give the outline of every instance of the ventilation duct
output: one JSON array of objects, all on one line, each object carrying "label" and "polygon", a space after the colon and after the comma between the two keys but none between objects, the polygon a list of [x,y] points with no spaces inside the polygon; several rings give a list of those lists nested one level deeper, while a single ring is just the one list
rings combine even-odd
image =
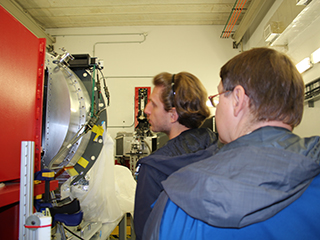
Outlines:
[{"label": "ventilation duct", "polygon": [[250,32],[254,32],[254,31],[260,23],[263,18],[266,14],[274,2],[276,0],[252,0],[243,17],[238,27],[235,32],[235,34],[230,36],[234,39],[234,43],[237,45],[239,44],[245,34],[248,34],[247,31]]},{"label": "ventilation duct", "polygon": [[264,29],[264,38],[266,42],[273,42],[292,22],[300,12],[304,9],[305,5],[296,5],[296,1],[288,0],[284,0],[282,3],[270,19]]},{"label": "ventilation duct", "polygon": [[282,22],[274,21],[271,22],[270,21],[266,27],[265,26],[264,33],[264,38],[266,42],[272,42],[277,38],[279,37],[282,32],[283,32],[285,28]]}]

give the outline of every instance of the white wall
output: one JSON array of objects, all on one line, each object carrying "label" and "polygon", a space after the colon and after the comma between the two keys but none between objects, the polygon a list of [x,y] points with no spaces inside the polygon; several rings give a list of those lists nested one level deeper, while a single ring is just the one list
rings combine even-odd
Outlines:
[{"label": "white wall", "polygon": [[[67,34],[64,36],[56,36],[57,41],[54,46],[56,51],[63,47],[71,54],[88,53],[93,56],[94,43],[101,42],[134,41],[143,39],[139,36],[99,36],[93,34],[112,33],[148,33],[146,40],[142,43],[125,43],[99,44],[95,46],[95,56],[104,61],[104,76],[107,77],[107,83],[111,97],[111,103],[108,109],[108,130],[113,139],[119,131],[132,132],[134,119],[134,87],[140,87],[151,86],[152,77],[161,72],[166,71],[172,73],[177,73],[181,71],[187,71],[192,73],[198,77],[203,83],[207,90],[209,95],[217,93],[217,86],[219,82],[219,71],[221,66],[227,61],[239,52],[239,51],[232,48],[232,39],[219,39],[224,26],[145,26],[143,27],[116,27],[94,28],[70,29],[48,29],[47,32],[52,35],[60,35]],[[70,34],[80,34],[84,36],[67,36]],[[117,78],[121,76],[126,76],[123,78]],[[137,78],[131,77],[141,76]]]},{"label": "white wall", "polygon": [[[188,71],[196,75],[202,81],[210,95],[216,93],[219,80],[219,70],[224,63],[240,51],[232,48],[232,39],[219,39],[224,26],[144,26],[142,27],[117,27],[66,29],[50,29],[46,31],[52,35],[67,35],[56,37],[55,50],[64,47],[71,53],[89,53],[92,57],[94,44],[98,42],[134,41],[143,39],[138,36],[99,36],[93,34],[128,33],[147,33],[146,39],[143,43],[101,44],[95,46],[95,55],[100,59],[104,59],[104,74],[107,78],[107,83],[111,96],[111,104],[108,110],[108,122],[110,135],[114,138],[117,132],[123,131],[132,132],[134,119],[134,87],[151,86],[152,76],[164,71],[175,73],[182,71]],[[304,29],[297,34],[294,39],[288,39],[288,48],[286,52],[296,63],[308,56],[315,50],[320,47],[320,31],[316,31],[320,23],[320,16],[313,18]],[[303,137],[316,134],[320,135],[320,129],[317,125],[320,114],[319,108],[320,103],[316,102],[314,108],[309,108],[306,104],[302,123],[294,131]],[[251,37],[245,41],[244,50],[254,47],[266,46],[263,36],[263,31],[267,23],[284,0],[276,0],[267,14]],[[320,76],[320,65],[319,63],[302,75],[306,84]],[[79,34],[84,36],[68,36],[68,34]],[[312,4],[319,1],[313,0]],[[139,76],[139,78],[131,78]]]},{"label": "white wall", "polygon": [[[297,63],[306,57],[310,56],[311,53],[320,47],[320,33],[319,29],[320,23],[320,16],[317,12],[314,16],[308,16],[310,21],[305,22],[305,26],[300,32],[295,32],[293,36],[287,39],[287,49],[274,47],[279,50],[282,50],[291,57],[294,62]],[[306,103],[305,105],[303,118],[301,124],[293,131],[303,137],[315,135],[320,135],[319,118],[320,120],[320,102],[316,101],[314,107],[310,109]],[[284,0],[276,0],[271,8],[256,30],[244,46],[245,50],[256,47],[266,46],[263,35],[263,31],[271,17],[283,1]],[[305,83],[308,83],[320,77],[320,64],[318,63],[309,70],[302,74]],[[308,5],[319,8],[320,0],[314,0]]]}]

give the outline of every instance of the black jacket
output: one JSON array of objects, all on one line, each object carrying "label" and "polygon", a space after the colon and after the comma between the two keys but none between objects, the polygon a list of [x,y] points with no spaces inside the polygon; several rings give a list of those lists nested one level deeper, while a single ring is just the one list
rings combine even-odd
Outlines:
[{"label": "black jacket", "polygon": [[[187,165],[201,160],[212,155],[218,148],[218,139],[217,135],[207,128],[198,128],[196,129],[191,129],[183,132],[178,136],[168,141],[167,144],[150,155],[138,161],[137,168],[138,179],[135,199],[134,218],[134,226],[137,240],[141,239],[145,223],[151,211],[151,206],[156,200],[163,189],[161,182],[167,179],[168,176],[172,173]],[[202,151],[207,149],[210,151]]]}]

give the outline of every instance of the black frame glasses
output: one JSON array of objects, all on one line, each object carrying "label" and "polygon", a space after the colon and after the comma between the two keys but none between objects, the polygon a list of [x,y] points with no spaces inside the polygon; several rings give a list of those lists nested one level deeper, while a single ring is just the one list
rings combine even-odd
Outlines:
[{"label": "black frame glasses", "polygon": [[220,95],[231,91],[229,89],[228,91],[224,91],[220,93],[210,96],[208,98],[210,101],[213,107],[216,107],[219,102],[219,99]]}]

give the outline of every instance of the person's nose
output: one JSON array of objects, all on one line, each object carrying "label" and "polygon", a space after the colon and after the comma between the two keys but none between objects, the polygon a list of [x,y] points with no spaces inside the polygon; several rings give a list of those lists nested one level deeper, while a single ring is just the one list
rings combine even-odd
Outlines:
[{"label": "person's nose", "polygon": [[145,114],[150,115],[150,103],[151,102],[147,103],[146,108],[145,106],[144,112]]}]

